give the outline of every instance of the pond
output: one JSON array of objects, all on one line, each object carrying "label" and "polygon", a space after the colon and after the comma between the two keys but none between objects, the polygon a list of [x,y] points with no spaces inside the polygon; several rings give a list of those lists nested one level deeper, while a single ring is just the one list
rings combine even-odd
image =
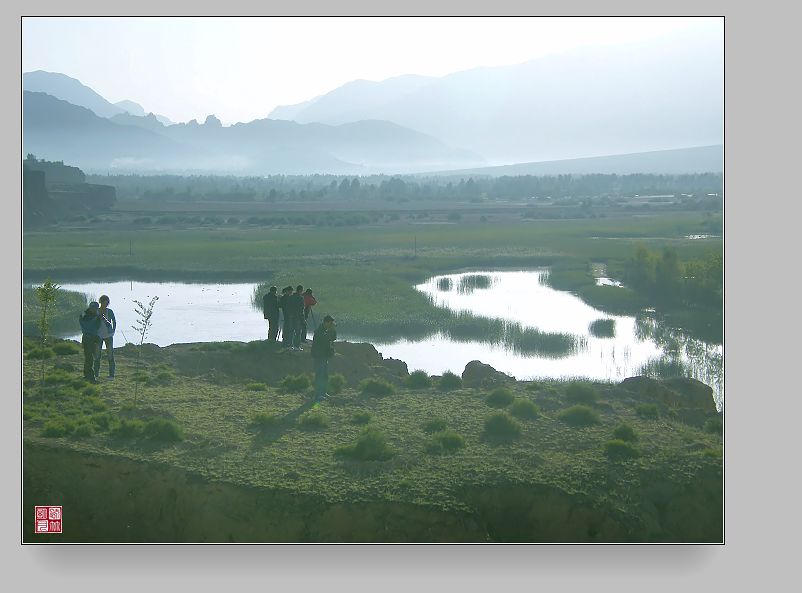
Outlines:
[{"label": "pond", "polygon": [[[590,306],[569,292],[555,290],[546,284],[548,269],[522,271],[483,271],[436,276],[414,288],[429,297],[434,305],[451,311],[504,322],[519,332],[534,332],[541,336],[571,339],[571,348],[557,351],[523,349],[510,339],[455,338],[445,332],[418,339],[364,340],[340,326],[340,338],[352,341],[371,341],[383,355],[405,361],[411,370],[421,369],[436,375],[448,370],[459,374],[470,360],[479,360],[521,380],[544,378],[585,378],[604,381],[619,381],[639,373],[657,376],[691,376],[711,386],[720,410],[723,398],[723,346],[701,341],[663,324],[647,311],[635,316],[611,315]],[[116,345],[140,340],[132,326],[136,318],[134,299],[146,304],[152,296],[159,295],[146,341],[162,346],[177,343],[216,341],[249,341],[265,339],[267,328],[260,310],[253,306],[257,283],[210,284],[114,282],[104,283],[64,284],[62,289],[80,292],[95,300],[102,294],[108,294],[119,323]],[[70,338],[81,339],[77,332]]]}]

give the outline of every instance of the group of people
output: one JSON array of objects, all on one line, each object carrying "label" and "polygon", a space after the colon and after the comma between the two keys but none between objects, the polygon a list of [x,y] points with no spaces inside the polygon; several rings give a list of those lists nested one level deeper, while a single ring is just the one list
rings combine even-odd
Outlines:
[{"label": "group of people", "polygon": [[310,287],[305,290],[302,284],[293,289],[291,285],[284,288],[280,297],[277,294],[277,286],[271,286],[268,292],[263,297],[263,314],[268,323],[268,340],[277,342],[280,329],[282,336],[282,345],[291,350],[302,350],[301,343],[308,341],[308,320],[311,313],[313,322],[316,325],[312,308],[317,302]]},{"label": "group of people", "polygon": [[[312,308],[317,302],[311,290],[299,285],[295,290],[290,286],[283,289],[281,298],[277,296],[277,287],[272,286],[263,298],[263,317],[268,320],[268,340],[277,341],[280,319],[283,315],[282,342],[287,349],[301,351],[301,342],[307,342],[309,315],[317,326]],[[115,365],[113,339],[117,325],[113,310],[109,308],[110,298],[103,294],[97,301],[92,301],[79,319],[82,335],[81,341],[84,355],[83,377],[89,382],[97,383],[99,379],[102,350],[105,344],[108,365],[108,378],[113,381],[115,374]],[[334,354],[333,343],[336,339],[336,322],[330,315],[326,315],[314,332],[311,349],[315,372],[314,401],[318,402],[328,397],[326,391],[328,383],[328,361]]]},{"label": "group of people", "polygon": [[113,380],[115,375],[115,365],[113,345],[113,338],[117,324],[113,310],[108,307],[110,300],[107,295],[103,295],[96,301],[92,301],[79,319],[82,332],[82,345],[84,357],[83,377],[91,383],[97,383],[99,378],[101,353],[105,344],[108,363],[108,374],[109,380]]}]

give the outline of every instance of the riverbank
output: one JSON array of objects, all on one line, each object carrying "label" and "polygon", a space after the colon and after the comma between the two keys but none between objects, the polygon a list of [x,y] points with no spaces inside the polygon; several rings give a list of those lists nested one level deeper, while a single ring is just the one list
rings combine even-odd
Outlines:
[{"label": "riverbank", "polygon": [[[138,371],[134,346],[117,349],[117,379],[90,386],[79,379],[82,355],[66,341],[48,368],[44,384],[39,381],[40,360],[27,359],[34,345],[26,341],[23,394],[25,501],[46,498],[48,504],[64,504],[66,540],[98,541],[721,541],[723,492],[720,420],[709,388],[691,380],[629,379],[619,384],[516,381],[478,363],[470,363],[460,377],[432,378],[409,372],[404,362],[384,359],[370,344],[337,344],[338,355],[331,361],[331,398],[312,410],[308,398],[309,353],[282,351],[265,342],[186,344],[160,348],[149,344],[141,349]],[[49,475],[44,468],[52,462],[61,468]]]}]

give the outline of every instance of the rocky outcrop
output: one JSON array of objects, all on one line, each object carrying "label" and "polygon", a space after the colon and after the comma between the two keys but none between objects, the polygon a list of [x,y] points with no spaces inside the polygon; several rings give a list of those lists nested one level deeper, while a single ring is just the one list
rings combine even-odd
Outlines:
[{"label": "rocky outcrop", "polygon": [[694,379],[688,378],[677,378],[667,379],[662,381],[644,376],[628,377],[620,383],[620,387],[634,395],[638,399],[649,400],[666,405],[671,408],[695,409],[707,413],[716,413],[712,388]]},{"label": "rocky outcrop", "polygon": [[483,363],[475,359],[467,364],[462,374],[463,385],[466,387],[492,387],[502,385],[511,382],[515,382],[514,378],[495,369],[491,366]]}]

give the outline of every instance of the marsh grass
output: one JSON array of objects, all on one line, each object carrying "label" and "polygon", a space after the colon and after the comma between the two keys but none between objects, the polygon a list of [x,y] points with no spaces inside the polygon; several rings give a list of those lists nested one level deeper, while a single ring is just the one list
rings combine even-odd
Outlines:
[{"label": "marsh grass", "polygon": [[448,429],[433,433],[431,439],[425,446],[425,451],[430,454],[437,455],[453,452],[465,447],[465,439],[459,434],[452,430]]},{"label": "marsh grass", "polygon": [[615,319],[600,319],[592,322],[589,327],[589,330],[592,335],[599,338],[611,338],[615,337]]},{"label": "marsh grass", "polygon": [[654,420],[659,419],[659,410],[657,404],[638,404],[635,408],[636,414],[640,417],[645,419]]},{"label": "marsh grass", "polygon": [[248,383],[244,388],[248,391],[267,391],[267,386],[265,383],[257,382]]},{"label": "marsh grass", "polygon": [[479,274],[470,274],[461,277],[458,287],[458,292],[465,294],[473,293],[476,290],[487,289],[492,286],[492,279],[489,275]]},{"label": "marsh grass", "polygon": [[583,404],[593,404],[599,401],[599,392],[591,383],[583,381],[572,381],[567,384],[565,388],[565,394],[564,398],[567,402]]}]

